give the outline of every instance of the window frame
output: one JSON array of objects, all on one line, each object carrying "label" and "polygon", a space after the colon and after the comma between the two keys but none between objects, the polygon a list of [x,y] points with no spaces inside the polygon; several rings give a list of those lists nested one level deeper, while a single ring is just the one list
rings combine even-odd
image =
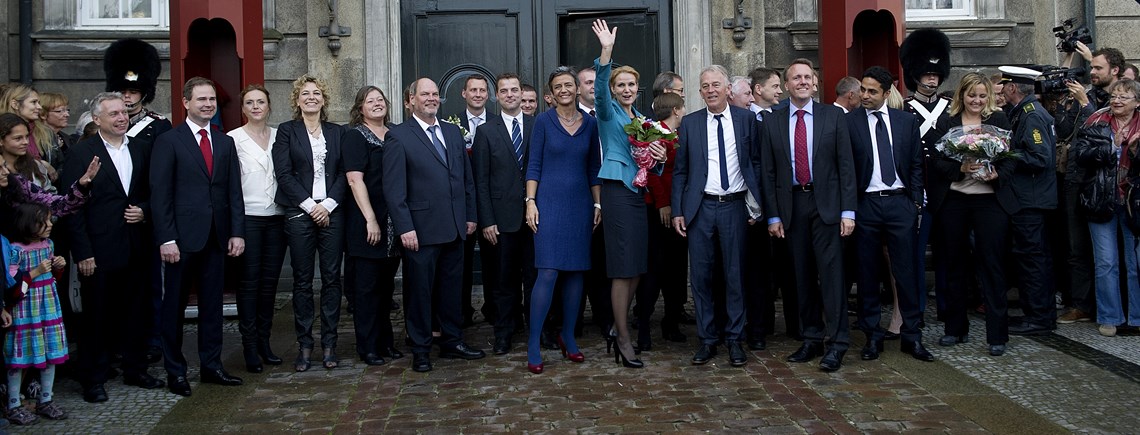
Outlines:
[{"label": "window frame", "polygon": [[98,7],[99,0],[76,0],[76,19],[74,29],[100,29],[113,30],[128,28],[139,30],[144,29],[153,29],[157,30],[170,29],[169,0],[144,0],[151,2],[152,10],[152,17],[148,18],[89,18],[87,12]]},{"label": "window frame", "polygon": [[977,6],[978,8],[979,2],[975,0],[962,0],[962,8],[938,9],[912,9],[904,5],[905,10],[906,20],[911,21],[929,21],[960,20],[977,19],[979,16]]}]

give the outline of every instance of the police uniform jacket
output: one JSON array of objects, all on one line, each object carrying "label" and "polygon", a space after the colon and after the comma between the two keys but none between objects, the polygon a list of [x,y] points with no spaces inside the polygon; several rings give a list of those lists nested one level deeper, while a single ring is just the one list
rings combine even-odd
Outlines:
[{"label": "police uniform jacket", "polygon": [[1010,143],[1010,149],[1021,154],[1014,169],[1013,179],[1009,181],[1022,208],[1054,209],[1057,205],[1055,159],[1055,145],[1054,120],[1035,97],[1030,95],[1016,105],[1010,115],[1013,128]]}]

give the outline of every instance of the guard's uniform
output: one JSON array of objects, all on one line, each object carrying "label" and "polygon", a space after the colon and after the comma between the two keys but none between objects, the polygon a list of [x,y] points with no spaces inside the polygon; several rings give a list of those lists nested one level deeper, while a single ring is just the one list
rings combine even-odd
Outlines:
[{"label": "guard's uniform", "polygon": [[158,113],[145,108],[139,113],[131,117],[130,122],[130,126],[126,134],[133,140],[137,139],[148,144],[153,144],[156,137],[161,134],[172,129],[172,123],[159,113]]}]

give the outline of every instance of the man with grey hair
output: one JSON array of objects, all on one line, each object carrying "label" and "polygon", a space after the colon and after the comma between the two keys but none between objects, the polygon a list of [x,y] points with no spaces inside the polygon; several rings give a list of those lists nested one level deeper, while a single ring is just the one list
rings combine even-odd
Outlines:
[{"label": "man with grey hair", "polygon": [[841,79],[836,86],[836,100],[832,104],[842,109],[845,114],[861,106],[860,85],[860,81],[854,77],[848,76]]},{"label": "man with grey hair", "polygon": [[746,109],[750,107],[753,102],[753,97],[751,89],[751,84],[749,78],[744,76],[733,76],[731,79],[731,86],[729,90],[729,101],[730,105]]},{"label": "man with grey hair", "polygon": [[655,98],[664,93],[676,93],[684,98],[684,84],[681,76],[672,71],[665,71],[658,74],[653,82],[652,97]]},{"label": "man with grey hair", "polygon": [[[671,201],[674,212],[673,225],[677,232],[689,240],[692,292],[695,302],[698,336],[701,343],[691,361],[699,366],[708,362],[716,355],[716,345],[723,333],[732,366],[743,366],[747,361],[747,355],[742,346],[744,323],[743,264],[746,228],[751,219],[745,198],[751,193],[759,197],[759,147],[760,125],[748,109],[729,106],[729,76],[722,66],[714,65],[703,69],[700,76],[700,94],[708,107],[683,117],[679,131],[679,147],[676,154]],[[724,273],[726,320],[723,331],[719,331],[714,320],[713,277]],[[716,253],[719,248],[721,271],[714,270]]]},{"label": "man with grey hair", "polygon": [[122,94],[116,92],[99,93],[91,102],[90,109],[99,133],[74,145],[61,177],[69,185],[83,175],[91,161],[97,159],[110,164],[110,170],[101,171],[94,177],[86,204],[67,222],[72,238],[72,253],[77,262],[84,306],[82,317],[83,327],[78,329],[83,349],[79,356],[79,376],[85,401],[95,403],[109,400],[103,384],[107,381],[112,351],[121,351],[124,383],[149,389],[160,388],[166,384],[147,373],[146,341],[150,334],[154,316],[149,297],[149,281],[138,277],[149,277],[154,253],[149,220],[149,179],[150,147],[147,142],[128,138],[129,118]]}]

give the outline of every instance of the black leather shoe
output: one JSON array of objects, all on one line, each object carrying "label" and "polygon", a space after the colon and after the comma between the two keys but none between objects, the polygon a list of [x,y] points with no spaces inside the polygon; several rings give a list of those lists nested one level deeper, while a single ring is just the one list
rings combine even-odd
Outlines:
[{"label": "black leather shoe", "polygon": [[105,402],[109,400],[103,384],[98,384],[83,390],[83,400],[89,403],[98,403]]},{"label": "black leather shoe", "polygon": [[500,337],[496,339],[492,350],[495,355],[504,355],[510,352],[512,346],[511,341],[509,337]]},{"label": "black leather shoe", "polygon": [[823,353],[823,348],[821,343],[812,343],[805,342],[798,350],[786,358],[787,362],[802,363],[807,362],[819,356]]},{"label": "black leather shoe", "polygon": [[953,346],[960,343],[964,343],[968,342],[968,335],[955,336],[953,335],[945,335],[941,337],[938,343],[941,346]]},{"label": "black leather shoe", "polygon": [[432,365],[430,361],[429,353],[413,353],[412,367],[413,371],[418,372],[428,372],[432,370]]},{"label": "black leather shoe", "polygon": [[861,360],[875,360],[879,358],[879,354],[884,350],[883,340],[869,339],[861,351],[860,356]]},{"label": "black leather shoe", "polygon": [[260,362],[256,364],[247,364],[246,367],[247,372],[252,373],[261,373],[265,370],[263,366]]},{"label": "black leather shoe", "polygon": [[900,334],[888,331],[886,332],[885,332],[883,336],[883,340],[896,340],[900,339]]},{"label": "black leather shoe", "polygon": [[687,337],[685,334],[681,333],[677,325],[672,325],[671,327],[663,326],[662,329],[662,336],[666,341],[675,342],[681,343],[687,341]]},{"label": "black leather shoe", "polygon": [[441,348],[439,355],[440,358],[451,359],[457,359],[474,360],[486,357],[484,351],[474,348],[468,346],[464,343],[461,342],[452,348]]},{"label": "black leather shoe", "polygon": [[758,338],[749,338],[747,341],[747,346],[749,350],[755,350],[753,351],[762,350],[766,350],[766,340],[762,337]]},{"label": "black leather shoe", "polygon": [[839,370],[841,367],[845,351],[835,350],[828,350],[824,355],[820,362],[820,369],[827,372],[833,372]]},{"label": "black leather shoe", "polygon": [[383,365],[387,362],[376,353],[368,353],[368,354],[360,356],[362,363],[363,361],[366,365],[375,366]]},{"label": "black leather shoe", "polygon": [[989,354],[992,356],[1000,356],[1004,354],[1006,350],[1006,344],[999,344],[995,345],[989,345]]},{"label": "black leather shoe", "polygon": [[381,351],[381,356],[391,359],[397,359],[401,358],[405,355],[394,347],[389,347]]},{"label": "black leather shoe", "polygon": [[145,389],[152,389],[161,388],[166,385],[163,381],[152,376],[146,373],[143,373],[139,375],[125,375],[123,381],[125,385],[139,387]]},{"label": "black leather shoe", "polygon": [[923,346],[921,342],[917,342],[911,343],[903,342],[900,347],[902,352],[909,354],[914,358],[921,361],[931,362],[935,361],[935,356]]},{"label": "black leather shoe", "polygon": [[702,365],[708,362],[718,354],[715,346],[711,345],[702,344],[692,358],[691,362],[695,365]]},{"label": "black leather shoe", "polygon": [[211,371],[203,371],[201,374],[201,382],[227,386],[237,386],[242,385],[243,382],[241,378],[228,374],[223,368]]},{"label": "black leather shoe", "polygon": [[743,367],[747,362],[747,354],[739,342],[731,341],[727,345],[730,364],[734,367]]},{"label": "black leather shoe", "polygon": [[170,392],[177,395],[188,397],[192,394],[191,388],[185,376],[167,376],[167,387]]},{"label": "black leather shoe", "polygon": [[147,364],[153,364],[159,362],[162,358],[163,355],[161,349],[157,346],[149,346],[146,351],[145,356]]},{"label": "black leather shoe", "polygon": [[1008,329],[1009,334],[1013,335],[1028,336],[1048,335],[1052,333],[1052,328],[1044,325],[1040,325],[1032,323],[1026,323],[1022,323],[1014,326],[1010,326]]}]

